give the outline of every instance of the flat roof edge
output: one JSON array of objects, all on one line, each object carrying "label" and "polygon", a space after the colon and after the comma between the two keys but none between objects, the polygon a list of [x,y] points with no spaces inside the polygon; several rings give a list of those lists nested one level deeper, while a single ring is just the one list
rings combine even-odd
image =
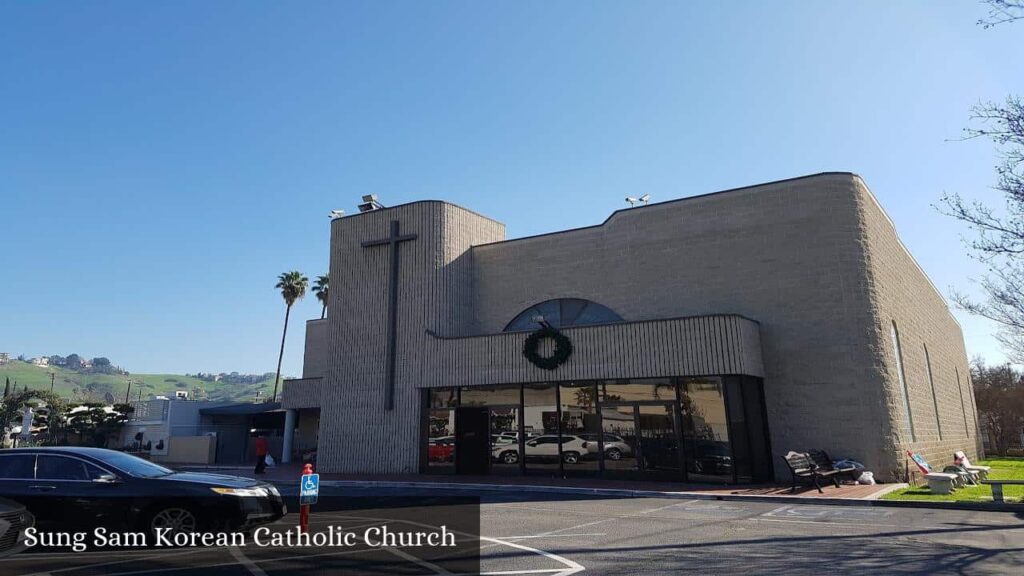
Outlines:
[{"label": "flat roof edge", "polygon": [[[568,330],[618,326],[632,324],[639,324],[687,320],[701,318],[737,318],[761,326],[759,321],[740,314],[732,313],[719,313],[715,314],[703,314],[684,316],[612,322],[574,326],[565,326],[559,330]],[[434,338],[444,340],[453,340],[490,337],[502,335],[523,334],[533,332],[529,330],[505,331],[500,332],[457,336],[442,335],[430,329],[425,332]]]},{"label": "flat roof edge", "polygon": [[749,185],[667,200],[645,205],[618,209],[614,211],[601,223],[562,230],[538,234],[474,245],[474,248],[497,245],[562,234],[603,227],[616,217],[625,213],[678,203],[686,202],[724,194],[746,191],[751,189],[776,185],[797,181],[830,176],[843,176],[859,180],[863,183],[863,178],[857,173],[845,171],[828,171]]},{"label": "flat roof edge", "polygon": [[434,199],[422,199],[386,207],[375,210],[347,215],[333,219],[331,223],[348,220],[369,214],[385,212],[393,209],[421,204],[441,204],[453,207],[500,225],[504,227],[505,223],[455,203],[449,201]]}]

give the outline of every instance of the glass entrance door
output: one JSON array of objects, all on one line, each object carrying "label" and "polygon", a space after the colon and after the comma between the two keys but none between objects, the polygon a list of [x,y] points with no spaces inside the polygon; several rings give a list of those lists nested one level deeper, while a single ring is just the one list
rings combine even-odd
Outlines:
[{"label": "glass entrance door", "polygon": [[488,474],[489,465],[488,409],[479,407],[459,407],[456,412],[455,456],[456,474],[477,475]]},{"label": "glass entrance door", "polygon": [[602,421],[604,466],[607,475],[678,480],[682,478],[682,469],[680,445],[680,419],[677,407],[671,403],[626,403],[609,406],[603,406],[601,410]]},{"label": "glass entrance door", "polygon": [[677,409],[671,404],[660,405],[637,405],[637,428],[640,441],[641,464],[645,475],[677,479],[681,478],[681,458]]}]

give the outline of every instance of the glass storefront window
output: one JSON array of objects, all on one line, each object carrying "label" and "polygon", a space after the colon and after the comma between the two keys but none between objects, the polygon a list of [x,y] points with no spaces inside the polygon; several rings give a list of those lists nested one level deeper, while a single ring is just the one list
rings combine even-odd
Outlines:
[{"label": "glass storefront window", "polygon": [[640,472],[639,461],[639,438],[636,431],[634,409],[634,404],[601,407],[604,454],[604,465],[606,474],[610,476],[627,475],[633,475]]},{"label": "glass storefront window", "polygon": [[427,454],[428,467],[433,471],[449,473],[454,471],[455,451],[455,410],[458,405],[458,388],[445,388],[443,389],[433,389],[428,391]]},{"label": "glass storefront window", "polygon": [[600,393],[600,401],[605,402],[661,401],[676,402],[675,382],[670,378],[656,379],[609,380],[597,382]]},{"label": "glass storefront window", "polygon": [[427,390],[426,470],[443,473],[484,474],[597,475],[715,483],[748,483],[772,479],[772,466],[761,378],[730,376],[616,380],[466,387]]},{"label": "glass storefront window", "polygon": [[723,387],[720,377],[710,378],[686,378],[682,380],[680,394],[684,416],[683,430],[686,458],[686,466],[689,480],[697,482],[733,482],[733,463]]},{"label": "glass storefront window", "polygon": [[454,407],[458,406],[458,388],[443,388],[441,389],[434,389],[429,391],[429,408],[439,408]]},{"label": "glass storefront window", "polygon": [[[565,461],[564,471],[567,475],[576,473],[595,474],[600,470],[600,460],[599,439],[601,428],[597,411],[596,388],[594,383],[566,383],[560,385],[560,394],[563,443],[563,461]],[[567,452],[577,453],[578,458],[566,457]]]},{"label": "glass storefront window", "polygon": [[510,407],[506,408],[490,408],[489,414],[491,469],[492,473],[503,475],[517,475],[520,471],[519,446],[519,415],[520,411],[518,407]]},{"label": "glass storefront window", "polygon": [[730,436],[734,469],[737,482],[746,483],[751,482],[753,473],[751,463],[749,430],[744,409],[743,396],[741,385],[741,377],[726,377],[725,381],[728,415],[730,426]]},{"label": "glass storefront window", "polygon": [[547,475],[559,475],[561,470],[559,460],[560,456],[558,432],[558,407],[556,401],[556,386],[552,384],[528,384],[523,386],[523,426],[525,437],[525,464],[527,473],[537,473]]},{"label": "glass storefront window", "polygon": [[460,406],[466,406],[519,405],[520,401],[519,394],[519,385],[502,385],[500,386],[492,386],[462,387],[461,392]]},{"label": "glass storefront window", "polygon": [[[767,432],[762,386],[760,380],[756,378],[743,376],[739,378],[740,384],[738,394],[734,394],[730,388],[729,397],[730,406],[737,404],[741,405],[744,413],[744,420],[746,432],[748,439],[747,443],[751,470],[750,481],[755,482],[763,482],[770,481],[774,478],[771,456],[770,444]],[[736,481],[743,482],[745,478],[738,476]]]}]

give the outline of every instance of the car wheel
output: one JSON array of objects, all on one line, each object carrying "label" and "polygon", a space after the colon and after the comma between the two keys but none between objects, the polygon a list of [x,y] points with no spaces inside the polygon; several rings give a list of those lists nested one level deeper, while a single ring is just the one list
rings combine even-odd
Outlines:
[{"label": "car wheel", "polygon": [[508,464],[516,464],[518,461],[518,454],[513,451],[507,451],[501,454],[501,459],[503,463]]},{"label": "car wheel", "polygon": [[160,506],[149,515],[147,525],[149,532],[155,536],[159,531],[168,538],[179,533],[193,533],[200,530],[200,519],[196,512],[187,507],[178,505]]},{"label": "car wheel", "polygon": [[620,449],[616,448],[608,448],[605,453],[606,458],[610,460],[617,461],[622,458],[622,453]]},{"label": "car wheel", "polygon": [[563,459],[565,463],[572,464],[576,464],[579,460],[579,453],[570,451],[563,454]]}]

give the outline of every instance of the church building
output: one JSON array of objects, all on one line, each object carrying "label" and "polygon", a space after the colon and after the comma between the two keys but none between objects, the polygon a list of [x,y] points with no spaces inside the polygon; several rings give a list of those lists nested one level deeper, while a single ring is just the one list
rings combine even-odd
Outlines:
[{"label": "church building", "polygon": [[423,200],[337,218],[331,224],[328,318],[306,322],[304,377],[284,383],[286,456],[316,446],[319,472],[572,476],[689,482],[748,483],[790,478],[781,455],[816,448],[864,463],[880,480],[902,478],[909,449],[939,464],[961,449],[976,458],[980,442],[963,336],[944,299],[901,242],[892,222],[859,176],[836,171],[622,209],[593,226],[507,240],[502,222],[445,201]]}]

